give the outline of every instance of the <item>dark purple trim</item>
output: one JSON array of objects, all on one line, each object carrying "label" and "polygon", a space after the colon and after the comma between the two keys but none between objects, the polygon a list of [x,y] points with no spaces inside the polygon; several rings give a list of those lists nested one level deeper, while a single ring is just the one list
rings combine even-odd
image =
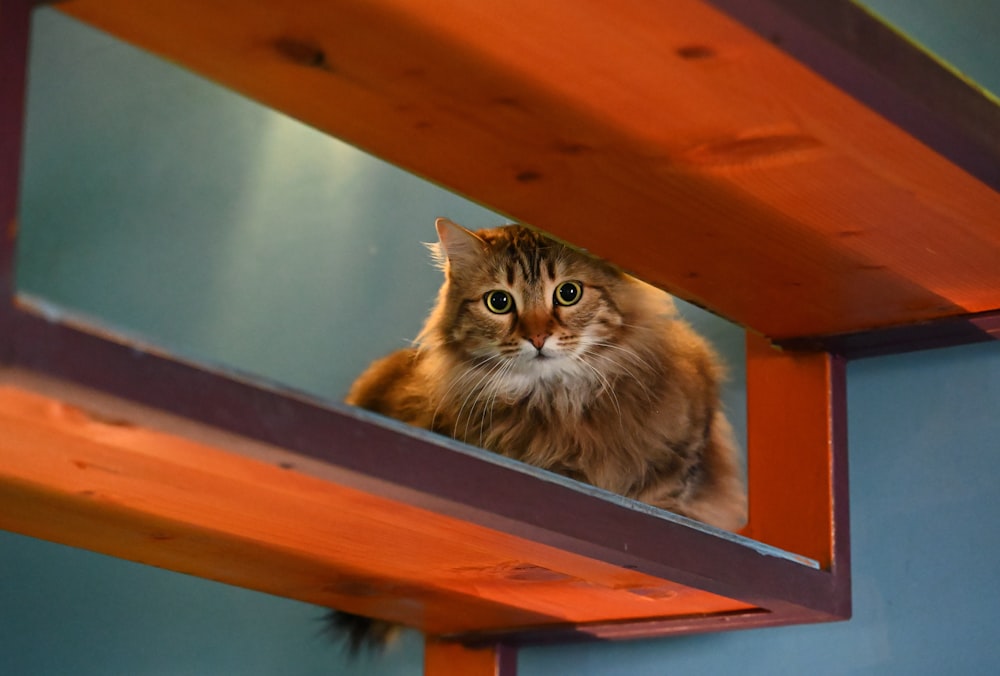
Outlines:
[{"label": "dark purple trim", "polygon": [[552,626],[506,632],[470,634],[453,638],[471,646],[492,645],[499,635],[505,643],[515,646],[545,645],[561,643],[632,640],[704,633],[708,633],[846,620],[847,616],[824,616],[816,613],[802,612],[771,613],[762,611],[751,611],[743,613],[715,614],[703,616],[658,618],[574,625]]},{"label": "dark purple trim", "polygon": [[788,339],[778,342],[781,347],[788,349],[825,350],[851,359],[967,344],[1000,340],[1000,310],[985,312],[907,325],[846,334]]},{"label": "dark purple trim", "polygon": [[832,615],[842,619],[849,619],[852,614],[852,598],[849,473],[847,388],[847,359],[831,354],[830,394],[831,454],[831,473],[833,508],[833,556],[831,570],[832,589],[830,597]]},{"label": "dark purple trim", "polygon": [[985,96],[862,8],[847,0],[706,0],[757,33],[835,85],[991,187],[1000,191],[1000,108]]},{"label": "dark purple trim", "polygon": [[[14,286],[14,243],[20,179],[20,169],[23,138],[30,16],[33,3],[28,0],[0,0],[0,337],[10,334],[12,329],[9,324],[11,315],[9,305]],[[0,363],[6,361],[5,341],[0,340]]]},{"label": "dark purple trim", "polygon": [[496,676],[516,676],[518,664],[518,651],[515,646],[508,644],[499,644],[494,646],[497,657],[497,663]]}]

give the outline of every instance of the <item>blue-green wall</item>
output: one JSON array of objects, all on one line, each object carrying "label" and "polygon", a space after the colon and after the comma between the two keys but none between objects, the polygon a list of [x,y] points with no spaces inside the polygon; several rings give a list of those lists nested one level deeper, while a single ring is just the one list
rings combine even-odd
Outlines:
[{"label": "blue-green wall", "polygon": [[[419,242],[431,239],[433,218],[443,214],[475,227],[499,223],[501,218],[48,11],[37,18],[22,221],[21,288],[194,358],[249,371],[323,397],[338,398],[368,360],[412,338],[432,299],[439,273],[430,268]],[[996,525],[1000,516],[1000,347],[992,344],[856,362],[848,369],[856,616],[848,623],[629,643],[529,649],[522,653],[520,674],[853,674],[988,673],[1000,657],[992,626],[1000,600],[993,573],[1000,546]],[[411,633],[386,659],[347,667],[318,634],[313,607],[0,532],[0,674],[420,674],[420,637]],[[735,363],[729,405],[741,422],[740,332],[686,308]]]},{"label": "blue-green wall", "polygon": [[1000,97],[1000,42],[996,39],[1000,32],[1000,4],[995,0],[853,0],[889,23],[954,70],[995,97]]}]

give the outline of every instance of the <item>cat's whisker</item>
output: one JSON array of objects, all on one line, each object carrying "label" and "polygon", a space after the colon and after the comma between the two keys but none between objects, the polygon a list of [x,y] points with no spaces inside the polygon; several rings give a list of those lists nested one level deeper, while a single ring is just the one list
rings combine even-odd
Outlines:
[{"label": "cat's whisker", "polygon": [[592,371],[601,383],[604,390],[611,398],[620,421],[622,416],[622,412],[618,396],[608,378],[597,368],[579,356],[579,361]]},{"label": "cat's whisker", "polygon": [[604,340],[595,339],[591,341],[591,345],[607,348],[612,350],[616,350],[626,356],[636,365],[648,370],[653,368],[649,362],[641,357],[633,350],[622,345]]},{"label": "cat's whisker", "polygon": [[431,429],[435,428],[438,413],[443,405],[450,402],[448,395],[457,388],[462,387],[470,380],[480,374],[481,369],[491,362],[501,360],[501,355],[493,355],[480,362],[474,363],[463,369],[461,375],[453,378],[450,385],[440,397],[439,401],[432,414],[431,423]]},{"label": "cat's whisker", "polygon": [[646,325],[638,324],[633,324],[624,322],[618,325],[621,328],[627,328],[641,333],[648,334],[658,330]]},{"label": "cat's whisker", "polygon": [[[503,368],[508,362],[504,360],[497,360],[480,378],[470,389],[461,406],[456,417],[455,426],[453,436],[465,440],[468,438],[469,427],[473,415],[475,411],[475,404],[479,402],[484,389],[483,383],[488,382],[496,371]],[[472,397],[472,405],[466,417],[466,423],[463,437],[458,437],[458,427],[461,421],[462,413],[469,401]]]},{"label": "cat's whisker", "polygon": [[593,365],[586,361],[582,355],[575,355],[574,359],[591,370],[602,384],[603,390],[607,392],[611,399],[616,411],[619,424],[623,434],[625,434],[622,412],[619,399],[610,382],[603,373]]},{"label": "cat's whisker", "polygon": [[[635,381],[645,395],[648,401],[652,402],[653,394],[647,385],[630,369],[612,356],[593,349],[587,349],[582,352],[588,356],[603,360],[612,365]],[[615,345],[596,342],[592,346],[621,350],[627,356],[631,355],[637,358],[642,365],[646,362],[640,358],[631,351]]]},{"label": "cat's whisker", "polygon": [[[458,432],[463,412],[470,399],[474,402],[478,400],[479,389],[482,383],[489,375],[489,370],[484,373],[477,373],[474,375],[479,375],[479,379],[476,383],[469,387],[465,397],[455,416],[454,427],[453,426],[452,436],[458,439],[464,439],[465,437],[460,437]],[[468,425],[466,425],[466,434],[468,430]],[[496,366],[494,365],[490,370]]]},{"label": "cat's whisker", "polygon": [[513,367],[513,361],[507,361],[496,375],[491,379],[492,391],[491,395],[484,404],[480,430],[480,434],[479,447],[485,447],[486,443],[485,433],[487,428],[486,421],[486,415],[488,410],[490,418],[489,428],[493,429],[493,412],[495,407],[497,396],[499,395],[503,381],[507,374]]},{"label": "cat's whisker", "polygon": [[648,388],[642,380],[627,366],[613,356],[594,349],[587,349],[583,351],[586,356],[602,360],[607,364],[611,366],[616,370],[636,381],[640,388],[648,393]]}]

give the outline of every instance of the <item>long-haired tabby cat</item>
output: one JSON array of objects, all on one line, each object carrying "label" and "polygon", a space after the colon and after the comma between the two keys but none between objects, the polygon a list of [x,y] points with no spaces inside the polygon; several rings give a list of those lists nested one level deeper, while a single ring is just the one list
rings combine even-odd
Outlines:
[{"label": "long-haired tabby cat", "polygon": [[[523,226],[513,225],[474,233],[443,218],[435,223],[440,242],[431,248],[446,277],[435,306],[413,347],[395,352],[373,363],[352,385],[347,402],[725,529],[737,529],[746,519],[746,498],[730,426],[720,408],[718,385],[721,367],[709,346],[678,316],[669,295]],[[353,649],[383,643],[392,625],[335,610],[328,619],[333,630],[346,635]]]}]

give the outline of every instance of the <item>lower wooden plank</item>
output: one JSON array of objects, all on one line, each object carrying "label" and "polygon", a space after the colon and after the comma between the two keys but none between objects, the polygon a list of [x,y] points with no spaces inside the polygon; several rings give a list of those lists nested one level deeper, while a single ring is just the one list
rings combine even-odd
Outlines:
[{"label": "lower wooden plank", "polygon": [[[751,608],[749,604],[675,583],[327,481],[307,474],[309,460],[277,449],[259,448],[243,455],[144,427],[126,407],[126,418],[108,414],[100,395],[92,393],[93,412],[8,384],[0,389],[0,528],[52,540],[232,584],[397,621],[437,635],[569,625],[613,620],[723,613]],[[286,469],[293,457],[298,469]]]},{"label": "lower wooden plank", "polygon": [[[44,387],[49,396],[93,409],[109,400],[111,411],[130,401],[134,409],[116,417],[152,424],[155,411],[166,417],[159,428],[194,438],[208,428],[221,434],[207,443],[229,449],[232,437],[295,452],[284,460],[300,471],[370,494],[545,545],[571,555],[674,582],[780,612],[810,609],[824,615],[828,610],[830,575],[758,548],[755,543],[699,529],[610,500],[596,499],[573,483],[542,480],[516,463],[502,466],[461,450],[454,442],[344,407],[330,406],[186,364],[157,353],[17,310],[15,330],[6,337],[13,342],[18,372],[28,375],[27,388]],[[40,382],[42,372],[59,376],[51,387]],[[115,395],[98,398],[97,390]],[[70,381],[87,384],[75,390]]]}]

